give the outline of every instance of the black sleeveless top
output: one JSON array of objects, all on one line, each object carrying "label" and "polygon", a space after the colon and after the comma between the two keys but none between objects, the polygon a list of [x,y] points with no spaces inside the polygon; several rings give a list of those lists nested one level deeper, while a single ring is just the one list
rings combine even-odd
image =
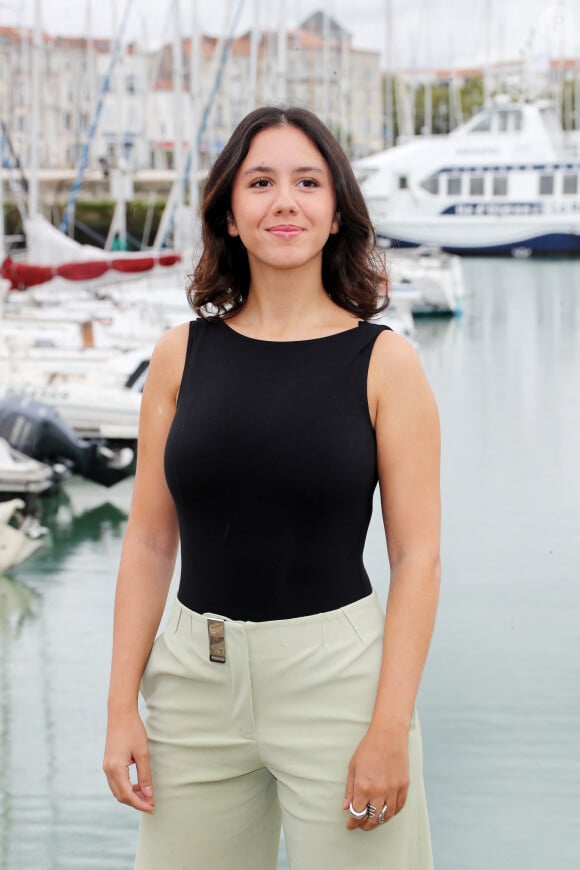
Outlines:
[{"label": "black sleeveless top", "polygon": [[371,587],[362,559],[377,478],[375,434],[368,411],[367,378],[370,356],[376,338],[386,327],[365,322],[344,332],[316,339],[282,342],[253,339],[240,334],[224,322],[199,320],[191,322],[183,376],[175,415],[165,448],[165,475],[176,505],[181,539],[181,576],[177,598],[192,611],[217,613],[233,619],[257,621],[298,617],[340,608],[370,593]]}]

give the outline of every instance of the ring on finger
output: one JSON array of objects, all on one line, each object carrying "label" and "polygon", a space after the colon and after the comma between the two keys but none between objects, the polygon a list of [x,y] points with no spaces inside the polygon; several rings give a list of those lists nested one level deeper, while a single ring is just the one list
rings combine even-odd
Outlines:
[{"label": "ring on finger", "polygon": [[388,820],[385,818],[387,811],[388,813],[388,806],[386,801],[385,801],[382,809],[379,814],[378,819],[378,824],[383,824]]},{"label": "ring on finger", "polygon": [[375,819],[376,815],[377,808],[369,802],[368,804],[367,802],[367,814],[369,819]]},{"label": "ring on finger", "polygon": [[349,807],[349,812],[351,816],[355,819],[359,821],[368,817],[368,803],[366,807],[360,812],[355,809],[351,800]]}]

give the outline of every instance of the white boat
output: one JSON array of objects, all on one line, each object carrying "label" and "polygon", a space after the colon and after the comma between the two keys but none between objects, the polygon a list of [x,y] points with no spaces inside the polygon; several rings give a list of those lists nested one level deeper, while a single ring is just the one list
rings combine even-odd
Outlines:
[{"label": "white boat", "polygon": [[525,103],[498,97],[494,103],[445,136],[417,137],[406,143],[357,161],[354,166],[379,238],[389,244],[404,247],[426,245],[461,254],[580,254],[580,150],[577,138],[563,130],[553,105],[547,101]]},{"label": "white boat", "polygon": [[[56,473],[52,467],[28,456],[13,448],[5,439],[0,437],[0,500],[10,498],[14,496],[20,497],[40,495],[49,491],[55,484],[55,474],[64,474],[64,468],[61,472],[59,467]],[[1,516],[4,516],[6,502],[0,501]]]},{"label": "white boat", "polygon": [[25,502],[21,499],[12,499],[0,503],[0,573],[9,570],[22,562],[38,550],[42,543],[42,538],[47,534],[47,530],[39,524],[34,517],[24,515],[22,521],[19,526],[10,525],[11,520],[25,509]]},{"label": "white boat", "polygon": [[23,398],[47,404],[56,409],[64,421],[77,436],[84,439],[102,439],[106,441],[133,442],[137,440],[141,393],[123,387],[99,386],[98,378],[88,379],[74,383],[36,384],[23,380],[5,394],[4,398],[15,393]]},{"label": "white boat", "polygon": [[[73,422],[68,422],[60,412],[54,401],[42,401],[26,393],[10,394],[0,397],[0,435],[15,449],[26,455],[51,464],[54,480],[59,481],[73,472],[107,487],[111,486],[133,473],[133,465],[135,456],[134,445],[137,435],[137,420],[132,420],[130,406],[128,416],[124,416],[120,401],[109,408],[105,402],[115,399],[112,392],[83,395],[78,389],[75,393],[57,392],[54,397],[66,402],[66,410],[73,415]],[[90,438],[78,437],[78,429],[89,429]],[[126,397],[141,398],[137,394],[125,389]],[[62,467],[63,474],[56,475]]]},{"label": "white boat", "polygon": [[419,247],[411,249],[391,249],[387,255],[392,301],[401,305],[406,298],[413,315],[456,315],[462,312],[465,293],[461,259],[458,255],[446,253],[438,249]]}]

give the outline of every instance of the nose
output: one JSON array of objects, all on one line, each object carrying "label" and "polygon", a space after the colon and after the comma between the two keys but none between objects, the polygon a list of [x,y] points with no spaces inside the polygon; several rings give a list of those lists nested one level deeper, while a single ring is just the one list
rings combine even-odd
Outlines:
[{"label": "nose", "polygon": [[273,209],[275,213],[282,213],[287,212],[294,213],[297,211],[297,207],[294,193],[294,189],[291,183],[280,182],[276,188],[276,195],[273,204]]}]

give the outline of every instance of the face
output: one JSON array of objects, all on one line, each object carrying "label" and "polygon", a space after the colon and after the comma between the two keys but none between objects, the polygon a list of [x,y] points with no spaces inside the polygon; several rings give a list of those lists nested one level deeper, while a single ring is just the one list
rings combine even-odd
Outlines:
[{"label": "face", "polygon": [[330,234],[336,233],[339,229],[333,182],[328,165],[314,144],[302,131],[289,125],[264,129],[253,138],[247,155],[236,175],[232,186],[231,211],[228,221],[228,231],[231,236],[239,236],[247,251],[251,270],[261,265],[277,269],[299,268],[309,264],[316,264],[320,269],[322,261],[322,250]]}]

